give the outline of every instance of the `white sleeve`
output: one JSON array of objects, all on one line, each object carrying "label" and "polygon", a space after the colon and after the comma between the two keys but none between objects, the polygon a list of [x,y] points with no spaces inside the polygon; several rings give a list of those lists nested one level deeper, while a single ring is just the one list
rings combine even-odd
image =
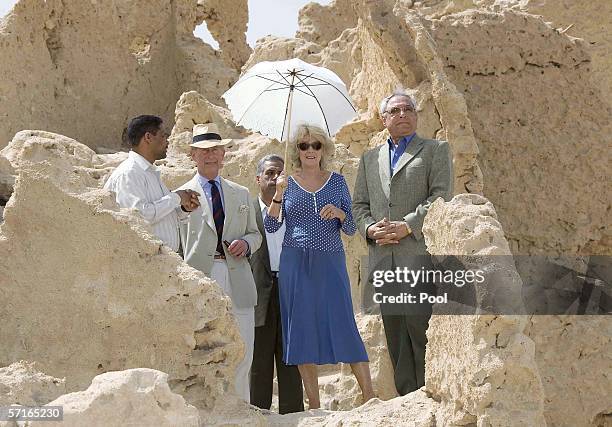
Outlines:
[{"label": "white sleeve", "polygon": [[147,222],[151,224],[157,223],[180,206],[181,202],[180,196],[176,193],[172,192],[153,202],[148,201],[146,195],[146,178],[129,174],[122,174],[117,176],[113,184],[109,186],[110,190],[115,192],[117,203],[124,208],[136,208]]}]

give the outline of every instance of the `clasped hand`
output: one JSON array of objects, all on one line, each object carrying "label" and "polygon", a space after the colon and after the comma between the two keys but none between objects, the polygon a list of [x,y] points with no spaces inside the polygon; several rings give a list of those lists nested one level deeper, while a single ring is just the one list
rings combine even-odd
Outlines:
[{"label": "clasped hand", "polygon": [[410,234],[410,230],[406,222],[402,221],[390,221],[386,218],[383,219],[370,226],[368,229],[368,237],[373,240],[375,240],[377,245],[399,244],[399,241]]}]

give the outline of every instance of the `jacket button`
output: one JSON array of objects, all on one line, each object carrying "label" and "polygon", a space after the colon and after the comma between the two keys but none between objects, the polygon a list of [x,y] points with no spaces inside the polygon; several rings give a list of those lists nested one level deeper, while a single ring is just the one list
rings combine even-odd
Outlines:
[{"label": "jacket button", "polygon": [[393,207],[393,204],[391,203],[390,202],[388,206],[390,207]]}]

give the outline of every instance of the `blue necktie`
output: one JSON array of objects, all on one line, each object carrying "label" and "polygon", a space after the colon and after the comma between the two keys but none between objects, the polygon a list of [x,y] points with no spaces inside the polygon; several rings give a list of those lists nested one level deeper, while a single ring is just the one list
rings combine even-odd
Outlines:
[{"label": "blue necktie", "polygon": [[214,220],[218,238],[216,251],[220,254],[224,254],[222,243],[222,238],[224,221],[225,217],[220,193],[217,187],[215,180],[210,180],[208,181],[211,185],[211,190],[213,213],[213,218]]}]

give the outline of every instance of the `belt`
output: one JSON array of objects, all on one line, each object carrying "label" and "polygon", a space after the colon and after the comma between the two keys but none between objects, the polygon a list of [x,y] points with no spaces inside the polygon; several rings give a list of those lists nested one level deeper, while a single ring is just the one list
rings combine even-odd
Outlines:
[{"label": "belt", "polygon": [[279,272],[277,271],[272,271],[271,273],[272,277],[278,279],[279,276]]},{"label": "belt", "polygon": [[226,258],[226,256],[225,255],[215,254],[214,257],[215,260],[225,260]]}]

